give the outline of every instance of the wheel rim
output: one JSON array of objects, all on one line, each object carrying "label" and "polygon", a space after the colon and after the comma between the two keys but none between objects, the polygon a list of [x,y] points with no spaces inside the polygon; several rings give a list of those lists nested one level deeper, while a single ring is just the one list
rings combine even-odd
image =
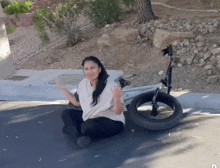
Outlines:
[{"label": "wheel rim", "polygon": [[157,110],[157,115],[155,116],[151,114],[152,110],[152,106],[151,102],[143,103],[142,104],[140,100],[140,103],[137,103],[137,105],[136,109],[139,114],[144,117],[149,119],[156,120],[162,120],[166,119],[170,117],[174,114],[175,109],[170,107],[170,106],[162,102],[157,102],[158,107]]}]

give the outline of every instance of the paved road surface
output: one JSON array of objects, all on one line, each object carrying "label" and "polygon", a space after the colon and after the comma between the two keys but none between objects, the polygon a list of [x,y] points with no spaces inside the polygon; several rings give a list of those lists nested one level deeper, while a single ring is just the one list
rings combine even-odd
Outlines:
[{"label": "paved road surface", "polygon": [[212,165],[220,166],[220,130],[219,123],[220,119],[218,114],[213,114],[197,113],[193,113],[185,109],[185,116],[180,125],[170,130],[164,131],[149,131],[139,128],[130,121],[126,115],[126,127],[123,133],[110,138],[95,141],[88,149],[80,149],[60,132],[63,126],[60,116],[62,110],[66,107],[65,103],[57,105],[41,102],[10,102],[4,101],[0,103],[0,123],[1,121],[0,148],[1,152],[0,167],[17,168],[71,168],[75,167],[86,168],[116,168],[114,167],[132,168],[136,167],[141,168],[169,168],[173,167],[177,168],[193,168],[197,167],[202,168],[212,167]]}]

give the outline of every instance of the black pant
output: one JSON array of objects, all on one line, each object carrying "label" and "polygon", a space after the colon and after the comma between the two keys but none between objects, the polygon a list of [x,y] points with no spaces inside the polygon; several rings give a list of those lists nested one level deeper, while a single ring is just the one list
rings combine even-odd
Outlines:
[{"label": "black pant", "polygon": [[75,126],[73,127],[77,128],[72,130],[77,130],[76,132],[72,132],[72,134],[79,134],[85,136],[89,136],[92,138],[102,138],[109,137],[115,135],[119,133],[123,130],[124,126],[124,124],[123,123],[119,121],[115,121],[105,117],[100,117],[92,119],[89,119],[85,121],[83,121],[82,116],[83,110],[67,109],[62,112],[61,117],[66,127],[71,126]]}]

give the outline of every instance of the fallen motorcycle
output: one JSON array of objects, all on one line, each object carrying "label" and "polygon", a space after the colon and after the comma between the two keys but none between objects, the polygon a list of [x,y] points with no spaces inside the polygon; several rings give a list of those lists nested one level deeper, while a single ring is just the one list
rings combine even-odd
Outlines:
[{"label": "fallen motorcycle", "polygon": [[[162,79],[160,83],[155,85],[151,85],[139,87],[128,89],[123,91],[123,99],[125,104],[128,110],[130,118],[138,125],[146,129],[151,130],[163,130],[171,128],[178,124],[182,118],[183,111],[180,102],[174,97],[170,95],[172,79],[173,55],[172,44],[163,50],[165,56],[167,54],[170,60],[167,70],[165,79]],[[130,82],[120,77],[114,80],[119,83],[122,88],[130,84]],[[162,86],[166,86],[164,87],[167,88],[167,93],[161,90]]]}]

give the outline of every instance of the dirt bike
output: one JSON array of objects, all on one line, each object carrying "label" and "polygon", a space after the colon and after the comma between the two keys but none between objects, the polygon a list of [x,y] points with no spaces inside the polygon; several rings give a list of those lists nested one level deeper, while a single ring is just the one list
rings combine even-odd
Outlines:
[{"label": "dirt bike", "polygon": [[[182,118],[183,111],[180,102],[174,97],[169,94],[172,88],[171,84],[172,82],[173,53],[172,44],[163,50],[164,55],[168,55],[170,61],[167,70],[165,79],[162,79],[159,84],[139,87],[128,89],[123,91],[123,99],[126,106],[131,120],[136,124],[140,126],[149,130],[163,130],[171,128],[178,124]],[[129,81],[119,77],[115,81],[123,88],[131,83]],[[167,92],[162,91],[161,89],[163,85],[167,88]]]}]

